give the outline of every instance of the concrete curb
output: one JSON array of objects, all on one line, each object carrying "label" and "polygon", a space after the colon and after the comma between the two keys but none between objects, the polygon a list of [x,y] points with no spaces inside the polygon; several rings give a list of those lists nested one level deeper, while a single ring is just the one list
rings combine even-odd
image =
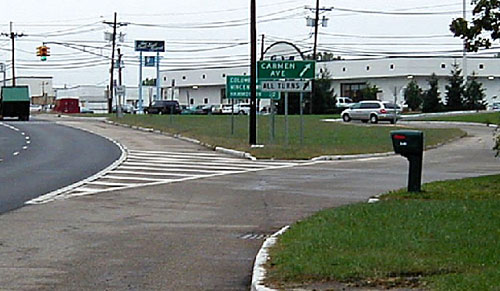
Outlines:
[{"label": "concrete curb", "polygon": [[115,144],[119,148],[121,152],[119,159],[114,162],[109,166],[94,175],[70,185],[51,192],[38,197],[29,201],[25,202],[25,205],[35,205],[48,203],[57,200],[61,194],[65,193],[83,185],[86,183],[93,181],[105,175],[119,166],[127,159],[128,153],[128,149],[123,145],[115,140],[105,136],[96,133],[90,130],[79,128],[74,127],[74,128],[99,136],[108,140]]},{"label": "concrete curb", "polygon": [[387,152],[385,153],[377,153],[369,154],[349,155],[343,155],[323,156],[317,157],[310,159],[313,161],[322,161],[341,160],[347,160],[362,159],[369,158],[384,157],[397,155],[395,153],[391,152]]},{"label": "concrete curb", "polygon": [[282,229],[275,233],[270,237],[265,240],[263,244],[256,257],[253,270],[251,288],[252,291],[269,291],[276,290],[263,286],[262,281],[265,277],[266,270],[264,265],[265,265],[269,257],[268,249],[276,243],[278,236],[282,235],[287,229],[288,231],[289,226],[282,227]]},{"label": "concrete curb", "polygon": [[257,160],[257,158],[246,152],[229,149],[223,147],[215,146],[200,141],[195,139],[183,136],[179,134],[172,134],[151,128],[146,128],[128,125],[108,120],[104,120],[105,123],[117,126],[125,127],[147,132],[165,135],[171,137],[188,142],[202,146],[206,147],[215,151],[234,156],[251,160]]}]

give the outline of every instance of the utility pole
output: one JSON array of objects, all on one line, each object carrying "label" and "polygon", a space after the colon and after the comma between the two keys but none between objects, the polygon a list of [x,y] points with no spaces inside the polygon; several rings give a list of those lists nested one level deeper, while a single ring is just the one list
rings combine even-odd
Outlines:
[{"label": "utility pole", "polygon": [[[467,43],[465,39],[464,38],[463,47],[463,54],[462,67],[464,79],[464,85],[467,84],[468,73],[467,70]],[[466,0],[463,0],[463,19],[466,20],[467,18],[467,14],[466,10],[467,6]]]},{"label": "utility pole", "polygon": [[19,34],[13,32],[13,22],[10,22],[10,32],[9,34],[5,33],[3,33],[0,35],[9,37],[11,40],[11,52],[12,72],[12,86],[15,86],[16,84],[15,71],[15,39],[18,37],[23,37],[24,35],[23,33]]},{"label": "utility pole", "polygon": [[[319,6],[321,1],[317,0],[316,1],[316,6],[317,7],[313,8],[306,7],[306,9],[313,10],[315,11],[315,17],[313,22],[314,28],[314,34],[313,55],[312,57],[315,62],[317,59],[317,48],[318,36],[319,20],[320,22],[319,15],[320,11],[331,11],[334,9],[332,8],[324,8],[326,7],[320,8]],[[312,82],[312,90],[310,94],[311,98],[310,97],[310,102],[309,113],[312,114],[313,112],[313,98],[315,94],[315,79],[313,79]],[[327,18],[323,16],[322,25],[324,27],[326,26],[327,22]],[[309,22],[310,18],[308,18],[308,24],[309,26]]]},{"label": "utility pole", "polygon": [[250,25],[251,45],[251,55],[250,78],[250,90],[251,94],[250,109],[250,117],[249,140],[249,145],[256,145],[257,141],[256,134],[257,127],[256,120],[256,76],[257,48],[257,44],[256,21],[256,0],[251,0],[250,6],[251,8],[251,21]]},{"label": "utility pole", "polygon": [[112,104],[114,92],[114,68],[115,56],[115,52],[117,29],[118,28],[122,26],[126,26],[128,24],[126,23],[117,23],[117,14],[115,11],[114,16],[114,20],[113,22],[109,22],[105,21],[102,23],[106,24],[111,25],[113,29],[112,38],[112,54],[111,58],[110,79],[110,85],[108,97],[108,113],[112,113]]}]

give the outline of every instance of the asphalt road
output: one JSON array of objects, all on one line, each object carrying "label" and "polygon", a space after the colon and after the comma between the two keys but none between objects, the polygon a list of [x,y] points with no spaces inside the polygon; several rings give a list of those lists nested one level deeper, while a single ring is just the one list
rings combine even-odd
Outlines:
[{"label": "asphalt road", "polygon": [[[0,269],[0,288],[11,290],[248,290],[254,258],[263,241],[261,237],[312,214],[319,210],[364,201],[373,195],[405,186],[408,166],[404,158],[397,156],[372,159],[321,162],[287,168],[250,172],[109,192],[57,201],[46,204],[26,207],[0,216],[0,251],[2,258]],[[464,127],[469,136],[440,148],[428,151],[424,155],[424,181],[440,180],[499,173],[500,163],[492,151],[491,129],[480,127]],[[120,141],[131,150],[209,152],[203,148],[161,135],[141,132],[100,123],[72,121],[71,125],[92,129]]]},{"label": "asphalt road", "polygon": [[0,184],[0,214],[23,206],[26,201],[76,182],[88,177],[107,167],[121,155],[119,148],[111,142],[104,138],[84,131],[60,125],[50,122],[33,120],[29,122],[4,121],[0,127]]}]

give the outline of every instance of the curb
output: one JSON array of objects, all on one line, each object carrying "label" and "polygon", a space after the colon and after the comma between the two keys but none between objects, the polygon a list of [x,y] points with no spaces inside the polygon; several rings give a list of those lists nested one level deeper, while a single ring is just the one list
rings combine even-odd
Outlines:
[{"label": "curb", "polygon": [[234,156],[251,160],[255,161],[257,159],[249,153],[226,148],[222,147],[216,146],[211,145],[192,138],[186,137],[179,134],[173,134],[156,130],[152,128],[148,128],[133,126],[112,121],[108,120],[105,120],[102,122],[112,125],[124,127],[151,133],[161,134],[167,136],[195,144],[206,147],[215,151]]},{"label": "curb", "polygon": [[264,279],[266,271],[264,266],[269,258],[268,250],[276,243],[278,236],[282,235],[286,230],[290,227],[287,225],[277,232],[270,237],[265,240],[256,257],[255,260],[252,276],[251,289],[253,291],[269,291],[276,290],[264,286],[261,281]]},{"label": "curb", "polygon": [[80,128],[72,127],[101,137],[106,139],[110,141],[117,146],[121,150],[121,154],[118,160],[117,160],[107,167],[94,175],[70,185],[48,193],[28,201],[23,204],[28,205],[36,205],[48,203],[57,200],[61,194],[65,193],[83,185],[84,184],[90,182],[99,178],[105,175],[119,166],[127,159],[128,153],[128,149],[123,145],[115,140],[105,136],[96,133],[90,130]]}]

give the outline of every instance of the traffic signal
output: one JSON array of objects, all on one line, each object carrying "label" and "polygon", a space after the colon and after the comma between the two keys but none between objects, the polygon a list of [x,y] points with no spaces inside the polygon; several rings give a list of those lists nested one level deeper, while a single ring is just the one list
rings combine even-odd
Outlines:
[{"label": "traffic signal", "polygon": [[39,56],[41,57],[41,61],[45,61],[47,60],[47,56],[50,56],[50,48],[44,45],[37,47],[37,56]]}]

